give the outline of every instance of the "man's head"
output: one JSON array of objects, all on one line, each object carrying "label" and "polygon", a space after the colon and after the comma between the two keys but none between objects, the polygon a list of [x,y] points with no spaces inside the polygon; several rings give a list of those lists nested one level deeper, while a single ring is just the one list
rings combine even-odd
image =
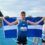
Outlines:
[{"label": "man's head", "polygon": [[21,16],[22,19],[25,19],[26,14],[25,11],[22,11],[20,16]]}]

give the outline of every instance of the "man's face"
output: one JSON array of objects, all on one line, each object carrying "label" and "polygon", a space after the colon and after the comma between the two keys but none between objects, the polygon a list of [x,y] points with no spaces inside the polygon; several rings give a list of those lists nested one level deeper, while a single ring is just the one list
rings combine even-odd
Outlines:
[{"label": "man's face", "polygon": [[25,14],[21,14],[21,18],[24,19],[25,19]]}]

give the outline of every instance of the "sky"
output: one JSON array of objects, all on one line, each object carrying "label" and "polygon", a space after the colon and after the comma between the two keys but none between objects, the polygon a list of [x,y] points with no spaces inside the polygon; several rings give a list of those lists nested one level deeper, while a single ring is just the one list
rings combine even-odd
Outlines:
[{"label": "sky", "polygon": [[15,17],[19,17],[20,16],[20,12],[23,11],[27,12],[26,13],[26,16],[35,16],[33,17],[37,16],[35,17],[40,16],[45,16],[45,0],[0,0],[0,10],[3,14],[5,16]]}]

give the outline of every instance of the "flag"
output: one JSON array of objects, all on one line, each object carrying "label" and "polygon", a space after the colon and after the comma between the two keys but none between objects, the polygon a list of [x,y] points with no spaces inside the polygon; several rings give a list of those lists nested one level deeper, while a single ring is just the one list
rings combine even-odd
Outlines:
[{"label": "flag", "polygon": [[[17,26],[15,25],[9,26],[6,22],[2,22],[4,23],[3,28],[5,36],[5,38],[16,38],[17,36]],[[16,20],[16,18],[12,17],[14,18],[6,18],[7,21],[12,22]]]},{"label": "flag", "polygon": [[[34,25],[28,24],[28,29],[26,33],[27,37],[42,37],[42,29],[43,21],[41,22],[37,25]],[[16,38],[18,35],[17,36],[18,32],[17,33],[18,29],[17,31],[18,26],[16,25],[9,26],[6,22],[2,23],[4,24],[3,27],[4,32],[5,36],[5,38]],[[36,17],[33,18],[27,17],[27,20],[35,22],[39,21],[39,20],[43,18],[41,17],[42,18],[38,17],[34,18]],[[16,18],[12,17],[14,18],[6,18],[7,21],[12,22],[16,20]]]},{"label": "flag", "polygon": [[[34,25],[28,24],[27,36],[30,37],[42,37],[42,29],[43,21],[39,23],[40,24]],[[27,16],[27,20],[34,22],[36,22],[42,19],[42,17],[30,17],[32,18],[28,17]]]}]

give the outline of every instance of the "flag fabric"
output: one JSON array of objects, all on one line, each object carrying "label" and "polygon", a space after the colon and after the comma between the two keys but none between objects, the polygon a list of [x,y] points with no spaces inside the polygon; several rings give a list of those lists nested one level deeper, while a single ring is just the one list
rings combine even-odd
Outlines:
[{"label": "flag fabric", "polygon": [[[3,27],[3,28],[5,36],[5,38],[16,38],[17,36],[17,29],[16,25],[9,26],[5,21]],[[6,18],[7,21],[12,22],[16,20],[16,18],[12,17],[14,18]]]},{"label": "flag fabric", "polygon": [[[26,33],[27,37],[42,37],[42,29],[43,21],[41,22],[37,25],[34,25],[28,24],[28,29]],[[17,36],[18,30],[17,31],[18,26],[16,25],[9,26],[6,22],[3,22],[4,26],[3,24],[4,35],[5,33],[5,38],[16,38],[18,35]],[[31,17],[27,17],[27,20],[35,22],[39,21],[39,20],[43,18],[41,17],[37,17],[31,18],[33,17],[29,18]],[[6,18],[7,21],[12,22],[16,20],[16,17],[12,17],[14,18]]]},{"label": "flag fabric", "polygon": [[[34,25],[28,24],[27,36],[30,37],[42,37],[42,29],[43,21],[39,23],[40,24]],[[27,16],[27,20],[34,22],[36,22],[40,20],[41,19],[43,18],[41,17],[30,17],[32,18],[28,17]]]}]

